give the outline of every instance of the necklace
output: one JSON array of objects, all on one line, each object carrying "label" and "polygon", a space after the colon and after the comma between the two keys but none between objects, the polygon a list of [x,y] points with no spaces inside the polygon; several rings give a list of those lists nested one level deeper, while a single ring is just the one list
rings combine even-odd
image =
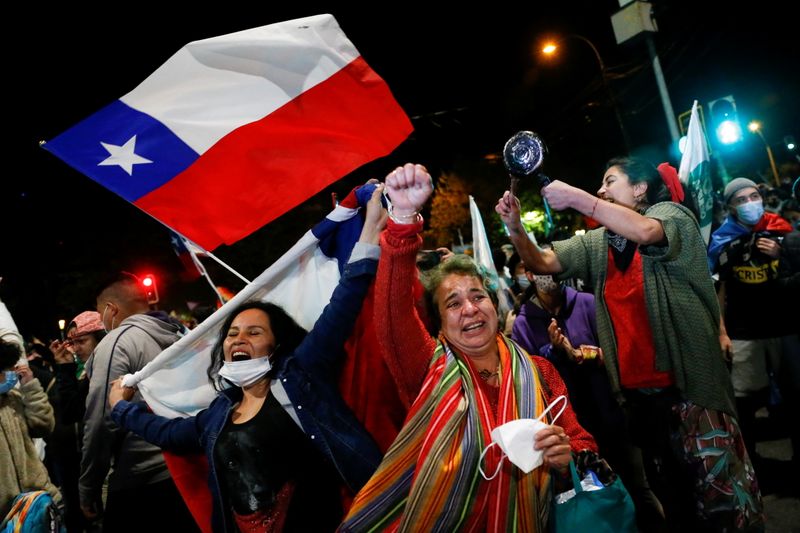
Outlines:
[{"label": "necklace", "polygon": [[499,361],[496,370],[492,372],[486,369],[482,369],[477,373],[482,380],[487,381],[493,377],[499,376],[500,368],[500,364]]}]

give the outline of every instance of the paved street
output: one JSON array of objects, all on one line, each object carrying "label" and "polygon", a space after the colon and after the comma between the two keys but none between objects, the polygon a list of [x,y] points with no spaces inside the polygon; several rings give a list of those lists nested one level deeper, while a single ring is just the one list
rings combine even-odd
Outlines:
[{"label": "paved street", "polygon": [[785,428],[787,423],[797,423],[796,419],[783,422],[769,418],[766,410],[762,409],[758,414],[758,433],[757,452],[760,457],[755,464],[764,499],[765,511],[767,520],[766,529],[767,533],[800,533],[800,473],[796,468],[792,470],[791,463],[792,449],[789,439],[785,437]]}]

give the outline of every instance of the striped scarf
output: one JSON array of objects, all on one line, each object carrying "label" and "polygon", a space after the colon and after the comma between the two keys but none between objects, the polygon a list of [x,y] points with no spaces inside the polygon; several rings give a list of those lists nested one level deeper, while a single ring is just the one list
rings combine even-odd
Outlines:
[{"label": "striped scarf", "polygon": [[[358,494],[340,530],[357,532],[386,531],[487,531],[491,532],[514,531],[526,532],[545,531],[550,497],[550,476],[547,468],[538,468],[527,475],[506,460],[497,477],[488,482],[479,475],[478,464],[481,452],[491,441],[491,430],[503,423],[521,418],[537,418],[546,404],[539,371],[524,351],[508,338],[498,334],[497,341],[501,367],[498,413],[492,412],[476,371],[469,359],[454,352],[443,338],[439,340],[431,365],[419,395],[411,407],[405,424],[374,475]],[[488,450],[484,458],[484,471],[493,472],[503,455],[498,446]]]}]

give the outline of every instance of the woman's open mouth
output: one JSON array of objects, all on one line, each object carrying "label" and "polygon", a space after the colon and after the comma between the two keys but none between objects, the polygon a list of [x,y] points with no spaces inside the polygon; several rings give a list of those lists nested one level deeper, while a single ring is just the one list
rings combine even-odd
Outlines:
[{"label": "woman's open mouth", "polygon": [[232,353],[231,358],[232,361],[243,361],[250,360],[251,356],[244,352],[239,351]]}]

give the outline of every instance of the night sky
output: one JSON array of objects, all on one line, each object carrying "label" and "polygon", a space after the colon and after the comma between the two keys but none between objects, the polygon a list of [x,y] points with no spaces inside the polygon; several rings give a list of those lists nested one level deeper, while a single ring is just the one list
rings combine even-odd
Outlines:
[{"label": "night sky", "polygon": [[[377,5],[369,10],[305,4],[297,8],[254,7],[252,2],[219,2],[213,11],[190,11],[181,16],[139,3],[84,14],[72,4],[53,10],[32,2],[18,22],[24,38],[7,45],[6,138],[11,138],[2,190],[3,253],[0,257],[0,297],[9,306],[24,336],[46,339],[58,336],[57,321],[93,307],[93,289],[99,274],[119,269],[157,274],[164,309],[182,308],[187,300],[209,304],[214,297],[205,282],[184,283],[165,227],[37,146],[134,88],[186,42],[322,12],[332,13],[371,67],[385,79],[414,124],[416,132],[390,156],[365,166],[279,219],[232,246],[222,246],[214,253],[245,275],[253,279],[331,208],[331,191],[344,196],[351,187],[370,177],[383,177],[391,168],[408,160],[426,164],[433,173],[456,172],[470,182],[486,221],[507,182],[500,165],[492,160],[509,136],[523,128],[541,133],[550,150],[543,169],[552,176],[595,192],[606,159],[626,152],[600,77],[598,64],[588,45],[572,38],[562,43],[559,59],[543,61],[536,51],[545,35],[579,34],[591,40],[602,56],[635,153],[677,165],[644,41],[616,45],[609,16],[620,8],[616,0],[532,3],[522,10],[492,3],[472,12],[457,4],[443,15],[409,5]],[[758,118],[780,164],[792,158],[782,147],[785,134],[800,138],[798,26],[783,3],[761,2],[737,9],[724,2],[653,2],[659,31],[653,36],[676,114],[688,110],[695,98],[703,104],[730,93],[735,97],[741,121]],[[757,173],[769,168],[762,141],[749,135],[734,162],[746,172]],[[209,262],[209,271],[216,282],[238,291],[242,284]]]}]

